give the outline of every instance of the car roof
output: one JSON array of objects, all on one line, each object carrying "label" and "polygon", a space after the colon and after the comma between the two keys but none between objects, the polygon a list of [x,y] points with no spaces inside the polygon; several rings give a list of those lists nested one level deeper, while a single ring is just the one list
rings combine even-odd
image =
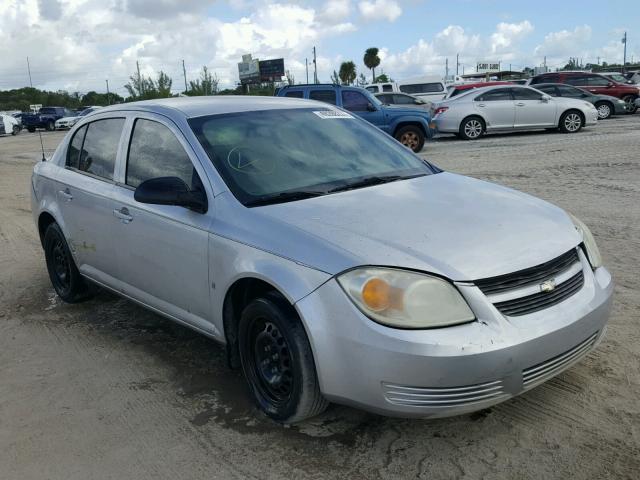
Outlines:
[{"label": "car roof", "polygon": [[497,81],[493,82],[482,82],[466,83],[453,86],[456,89],[462,90],[474,88],[480,88],[489,86],[508,85],[515,85],[511,82],[507,81]]},{"label": "car roof", "polygon": [[99,110],[101,114],[118,111],[140,111],[164,114],[169,116],[178,114],[188,118],[230,113],[281,109],[304,108],[313,107],[315,104],[324,108],[328,108],[326,103],[287,97],[247,96],[235,96],[218,95],[214,96],[186,97],[177,97],[126,103],[105,107]]}]

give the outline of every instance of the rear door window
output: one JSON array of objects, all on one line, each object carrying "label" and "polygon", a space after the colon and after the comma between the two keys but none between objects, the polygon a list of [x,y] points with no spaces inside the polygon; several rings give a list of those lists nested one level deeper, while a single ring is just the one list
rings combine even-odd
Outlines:
[{"label": "rear door window", "polygon": [[338,104],[337,103],[336,98],[336,91],[328,89],[322,90],[311,90],[309,94],[309,99],[316,100],[334,105]]},{"label": "rear door window", "polygon": [[475,101],[482,101],[486,102],[491,101],[498,101],[513,100],[511,90],[510,88],[501,88],[499,89],[495,89],[485,93],[475,98]]},{"label": "rear door window", "polygon": [[297,91],[288,91],[285,93],[285,97],[302,98],[303,98],[303,91],[299,90]]},{"label": "rear door window", "polygon": [[582,86],[587,86],[588,84],[588,75],[580,74],[578,75],[571,75],[566,77],[564,83],[569,84],[567,85]]},{"label": "rear door window", "polygon": [[350,111],[367,111],[368,106],[370,102],[362,93],[356,91],[346,90],[342,90],[342,96],[343,108],[344,108]]},{"label": "rear door window", "polygon": [[609,85],[609,83],[612,83],[611,80],[599,75],[589,75],[588,78],[588,85],[591,86],[603,86],[605,87]]},{"label": "rear door window", "polygon": [[122,118],[114,118],[95,121],[87,125],[87,129],[79,161],[78,170],[109,180],[113,180],[114,171],[119,144],[125,120]]},{"label": "rear door window", "polygon": [[66,165],[71,168],[75,169],[79,169],[80,156],[85,135],[88,126],[83,126],[75,133],[69,145],[67,153],[67,158]]}]

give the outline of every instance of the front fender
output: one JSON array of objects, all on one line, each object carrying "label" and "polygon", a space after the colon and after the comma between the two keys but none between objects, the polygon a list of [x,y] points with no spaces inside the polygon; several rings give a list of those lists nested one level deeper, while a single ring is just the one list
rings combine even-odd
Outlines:
[{"label": "front fender", "polygon": [[422,126],[428,138],[430,138],[434,135],[429,126],[429,120],[423,116],[415,115],[405,115],[397,117],[391,120],[389,132],[392,136],[400,125],[409,123],[414,124],[418,123]]},{"label": "front fender", "polygon": [[331,275],[296,262],[242,243],[214,234],[209,234],[210,277],[212,290],[213,319],[214,325],[223,332],[223,314],[224,300],[227,293],[234,283],[243,278],[251,278],[261,280],[271,285],[281,293],[291,304],[295,304],[331,278]]}]

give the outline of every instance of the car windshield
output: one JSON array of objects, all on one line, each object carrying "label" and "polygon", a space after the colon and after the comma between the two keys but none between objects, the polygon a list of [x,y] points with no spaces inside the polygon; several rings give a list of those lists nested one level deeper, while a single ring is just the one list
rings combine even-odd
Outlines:
[{"label": "car windshield", "polygon": [[90,107],[83,110],[77,115],[80,116],[85,116],[90,113],[94,111],[94,110],[95,109]]},{"label": "car windshield", "polygon": [[214,165],[238,200],[248,206],[278,203],[391,181],[431,174],[438,171],[392,138],[366,122],[346,112],[336,109],[318,106],[314,108],[266,110],[207,116],[189,119],[189,124]]}]

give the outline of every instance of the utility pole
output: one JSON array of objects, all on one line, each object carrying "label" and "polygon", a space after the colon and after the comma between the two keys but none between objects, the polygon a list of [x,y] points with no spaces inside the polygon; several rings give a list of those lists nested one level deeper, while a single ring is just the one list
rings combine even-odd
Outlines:
[{"label": "utility pole", "polygon": [[107,78],[106,81],[106,85],[107,95],[108,105],[110,105],[110,98],[109,83]]},{"label": "utility pole", "polygon": [[139,63],[140,62],[136,61],[137,72],[138,82],[141,96],[142,95],[144,95],[144,83],[142,80],[140,73]]},{"label": "utility pole", "polygon": [[27,60],[28,74],[30,83],[30,87],[33,88],[32,79],[30,69],[30,65],[29,58],[27,55]]},{"label": "utility pole", "polygon": [[318,84],[317,68],[316,49],[315,45],[313,48],[313,54],[314,74],[314,84]]},{"label": "utility pole", "polygon": [[187,84],[186,71],[184,59],[182,61],[183,72],[185,88],[185,95],[188,89]]},{"label": "utility pole", "polygon": [[308,58],[305,58],[306,77],[306,84],[309,84],[309,75],[308,62]]},{"label": "utility pole", "polygon": [[598,55],[597,60],[597,65],[600,65],[600,58]]},{"label": "utility pole", "polygon": [[625,30],[624,37],[624,44],[623,63],[623,73],[626,72],[626,62],[627,44],[627,33]]},{"label": "utility pole", "polygon": [[459,54],[460,53],[456,54],[456,76],[458,76],[459,72],[459,64],[460,66],[459,59]]},{"label": "utility pole", "polygon": [[447,56],[445,64],[445,80],[447,79],[449,75],[448,58]]}]

